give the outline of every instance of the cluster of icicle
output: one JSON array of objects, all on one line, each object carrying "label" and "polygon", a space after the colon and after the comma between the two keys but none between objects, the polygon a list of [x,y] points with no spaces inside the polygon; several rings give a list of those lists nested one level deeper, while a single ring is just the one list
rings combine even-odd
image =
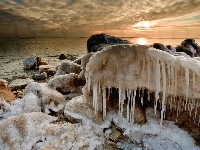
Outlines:
[{"label": "cluster of icicle", "polygon": [[[185,110],[189,111],[191,116],[200,123],[200,114],[197,112],[200,107],[200,87],[198,87],[200,80],[200,62],[192,58],[176,57],[168,53],[145,46],[137,45],[115,45],[107,48],[91,57],[89,62],[86,67],[86,78],[88,91],[93,90],[93,105],[95,112],[102,111],[105,118],[106,114],[106,103],[109,93],[106,93],[106,88],[114,87],[119,89],[119,115],[122,116],[125,99],[127,102],[127,120],[134,123],[134,113],[136,93],[136,89],[140,88],[141,94],[145,87],[150,92],[155,92],[155,113],[158,106],[158,101],[160,101],[161,107],[161,124],[165,114],[167,105],[171,109],[175,109],[178,116],[181,111]],[[143,99],[141,95],[141,103],[143,103]]]}]

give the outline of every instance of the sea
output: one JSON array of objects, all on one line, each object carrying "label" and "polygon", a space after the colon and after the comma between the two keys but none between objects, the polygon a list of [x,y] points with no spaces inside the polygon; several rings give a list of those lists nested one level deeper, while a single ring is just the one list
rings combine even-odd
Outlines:
[{"label": "sea", "polygon": [[[58,59],[60,54],[78,55],[79,58],[87,54],[87,42],[88,38],[20,38],[16,39],[8,38],[2,38],[0,41],[0,79],[4,79],[8,81],[9,84],[13,79],[21,78],[24,76],[31,76],[35,73],[38,73],[38,70],[33,70],[27,71],[23,69],[23,62],[27,57],[31,56],[35,56],[42,57],[49,65],[59,66],[63,61]],[[174,46],[179,45],[185,39],[157,39],[137,38],[121,38],[131,42],[135,44],[150,45],[154,43],[161,43],[165,45],[170,45]],[[195,39],[196,43],[200,44],[200,39]]]}]

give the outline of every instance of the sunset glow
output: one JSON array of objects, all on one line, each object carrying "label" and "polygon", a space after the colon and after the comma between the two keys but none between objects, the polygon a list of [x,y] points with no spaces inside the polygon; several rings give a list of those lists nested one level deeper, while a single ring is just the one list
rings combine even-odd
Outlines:
[{"label": "sunset glow", "polygon": [[137,40],[137,44],[143,45],[147,45],[148,42],[147,39],[143,38],[138,38]]},{"label": "sunset glow", "polygon": [[89,0],[78,1],[68,0],[65,1],[61,0],[56,1],[50,0],[37,1],[35,0],[17,0],[13,1],[9,0],[0,0],[0,36],[3,37],[81,37],[87,37],[100,31],[120,37],[135,37],[180,38],[188,38],[186,37],[200,38],[200,0],[188,1],[190,0],[173,0],[175,1],[168,0],[164,1],[160,0],[154,1],[145,0],[141,1],[137,0],[129,0],[125,2],[121,0],[111,1],[103,1],[95,0],[92,2]]}]

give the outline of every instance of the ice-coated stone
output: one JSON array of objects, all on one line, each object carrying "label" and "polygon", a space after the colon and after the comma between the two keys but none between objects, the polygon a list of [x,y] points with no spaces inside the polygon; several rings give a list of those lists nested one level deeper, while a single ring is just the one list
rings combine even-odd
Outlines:
[{"label": "ice-coated stone", "polygon": [[71,73],[72,74],[68,74],[56,76],[48,81],[48,85],[53,89],[57,90],[61,92],[73,92],[82,90],[79,88],[81,88],[78,84],[78,76],[77,74]]},{"label": "ice-coated stone", "polygon": [[63,61],[59,68],[58,69],[58,70],[55,75],[55,76],[68,74],[71,73],[79,74],[81,72],[81,68],[79,64],[78,66],[78,64],[73,62],[74,61],[68,60],[64,60],[66,61]]},{"label": "ice-coated stone", "polygon": [[31,56],[27,58],[23,61],[24,69],[30,70],[35,68],[37,64],[37,59],[35,58],[37,57]]}]

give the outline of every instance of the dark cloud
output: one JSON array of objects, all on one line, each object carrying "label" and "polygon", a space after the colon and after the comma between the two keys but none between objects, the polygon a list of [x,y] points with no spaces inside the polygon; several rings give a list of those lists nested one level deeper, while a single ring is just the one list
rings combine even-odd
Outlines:
[{"label": "dark cloud", "polygon": [[[122,32],[125,30],[135,31],[139,32],[140,31],[138,27],[134,29],[134,24],[140,21],[150,21],[158,23],[151,29],[145,28],[141,31],[154,31],[156,27],[163,26],[171,28],[175,25],[170,23],[172,20],[181,19],[186,19],[184,23],[186,24],[181,26],[187,28],[191,26],[187,24],[187,18],[192,26],[196,20],[200,20],[198,17],[194,18],[195,15],[199,14],[200,10],[200,0],[164,0],[166,1],[158,0],[129,0],[125,1],[121,0],[111,0],[107,1],[93,0],[45,0],[41,1],[35,0],[2,0],[0,3],[0,32],[1,36],[12,36],[17,34],[19,36],[61,36],[65,35],[72,36],[82,36],[101,31],[114,31]],[[178,26],[177,22],[174,21],[176,26]]]}]

